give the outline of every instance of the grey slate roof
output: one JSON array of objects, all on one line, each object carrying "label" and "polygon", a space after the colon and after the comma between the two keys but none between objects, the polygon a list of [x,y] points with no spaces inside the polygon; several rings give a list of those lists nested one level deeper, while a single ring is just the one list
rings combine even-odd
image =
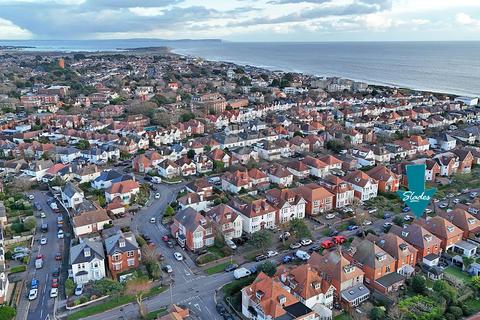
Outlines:
[{"label": "grey slate roof", "polygon": [[[81,263],[89,262],[96,258],[102,260],[106,259],[105,258],[103,247],[102,243],[99,241],[87,239],[85,238],[83,242],[70,248],[70,265]],[[89,257],[84,257],[84,248],[90,248],[91,253]]]},{"label": "grey slate roof", "polygon": [[[107,255],[112,255],[117,252],[124,252],[136,250],[140,249],[133,235],[129,236],[126,234],[124,234],[120,231],[104,240],[105,246],[106,251]],[[121,239],[125,239],[125,246],[121,248],[119,243]]]}]

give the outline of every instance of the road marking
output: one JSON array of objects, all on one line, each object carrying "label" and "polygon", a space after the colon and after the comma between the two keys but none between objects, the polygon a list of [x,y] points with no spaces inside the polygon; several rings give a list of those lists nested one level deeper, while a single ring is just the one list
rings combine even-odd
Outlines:
[{"label": "road marking", "polygon": [[200,304],[195,303],[197,304],[194,304],[194,308],[195,306],[200,312],[201,310],[201,309],[199,305]]}]

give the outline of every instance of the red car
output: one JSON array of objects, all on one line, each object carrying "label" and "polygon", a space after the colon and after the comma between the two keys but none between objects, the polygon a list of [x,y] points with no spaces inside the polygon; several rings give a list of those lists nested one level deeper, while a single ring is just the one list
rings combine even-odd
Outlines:
[{"label": "red car", "polygon": [[338,235],[340,236],[334,236],[332,239],[335,244],[342,244],[347,240],[345,236],[344,236]]},{"label": "red car", "polygon": [[38,254],[36,258],[37,259],[43,259],[44,256],[42,254]]},{"label": "red car", "polygon": [[55,260],[59,261],[62,260],[62,256],[60,252],[58,252],[57,254],[56,252],[55,259]]},{"label": "red car", "polygon": [[321,243],[321,247],[325,249],[328,249],[334,246],[335,245],[333,241],[329,240],[326,240]]},{"label": "red car", "polygon": [[163,237],[162,235],[162,239],[164,242],[168,242],[169,240],[169,236],[168,235],[164,235]]},{"label": "red car", "polygon": [[53,278],[52,281],[51,287],[53,288],[57,288],[59,284],[59,282],[57,278]]}]

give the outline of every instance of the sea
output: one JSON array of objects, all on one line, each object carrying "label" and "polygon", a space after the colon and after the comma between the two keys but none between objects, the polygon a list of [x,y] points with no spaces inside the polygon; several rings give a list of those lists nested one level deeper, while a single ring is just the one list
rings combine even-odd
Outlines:
[{"label": "sea", "polygon": [[469,42],[311,42],[307,43],[297,42],[233,42],[217,40],[183,40],[171,41],[155,39],[130,39],[126,40],[50,40],[0,41],[0,46],[24,46],[29,47],[20,50],[73,52],[118,51],[135,48],[167,46],[176,54],[199,57],[209,60],[230,62],[242,65],[250,65],[272,70],[278,70],[290,72],[299,72],[324,77],[341,77],[374,84],[400,87],[468,96],[480,96],[480,42],[475,41]]}]

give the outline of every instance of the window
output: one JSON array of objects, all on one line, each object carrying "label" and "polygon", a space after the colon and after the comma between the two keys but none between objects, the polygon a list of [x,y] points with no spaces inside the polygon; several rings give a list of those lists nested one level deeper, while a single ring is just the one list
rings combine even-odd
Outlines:
[{"label": "window", "polygon": [[128,251],[127,253],[127,257],[134,257],[134,251]]},{"label": "window", "polygon": [[128,259],[127,261],[127,265],[130,267],[135,265],[135,259]]},{"label": "window", "polygon": [[116,271],[122,270],[121,269],[121,263],[114,263],[113,266],[113,270]]},{"label": "window", "polygon": [[119,254],[115,254],[112,256],[112,260],[114,261],[118,261],[121,260],[121,255]]}]

